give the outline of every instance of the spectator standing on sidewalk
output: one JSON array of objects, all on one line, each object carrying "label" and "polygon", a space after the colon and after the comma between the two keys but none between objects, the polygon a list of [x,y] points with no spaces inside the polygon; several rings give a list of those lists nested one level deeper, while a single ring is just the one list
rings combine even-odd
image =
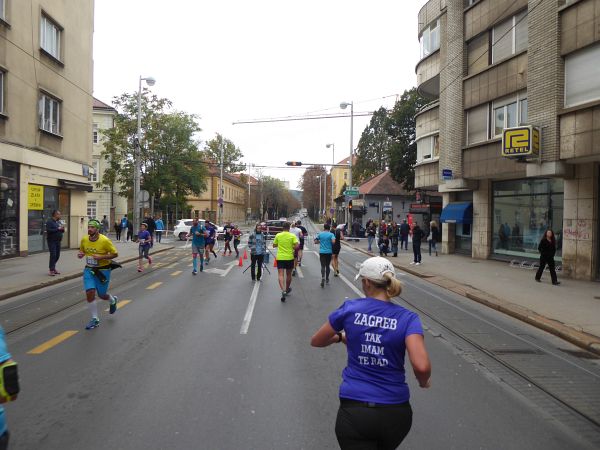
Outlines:
[{"label": "spectator standing on sidewalk", "polygon": [[436,245],[439,239],[439,229],[436,222],[431,220],[428,238],[429,250],[429,256],[433,255],[432,254],[432,249],[435,253],[435,256],[438,256],[438,253]]},{"label": "spectator standing on sidewalk", "polygon": [[372,244],[375,239],[376,235],[376,226],[374,222],[370,219],[370,222],[367,227],[368,248],[368,252],[372,252]]},{"label": "spectator standing on sidewalk", "polygon": [[110,229],[109,227],[109,223],[105,214],[101,222],[102,228],[102,234],[106,235],[108,234]]},{"label": "spectator standing on sidewalk", "polygon": [[548,265],[550,272],[552,283],[554,285],[559,285],[560,283],[557,279],[554,257],[556,252],[556,239],[553,230],[547,229],[538,246],[538,250],[540,253],[540,258],[539,267],[535,277],[536,282],[541,282],[541,277],[546,265]]},{"label": "spectator standing on sidewalk", "polygon": [[128,238],[129,232],[128,234],[129,221],[126,215],[124,215],[120,222],[121,232],[120,237],[122,237],[123,241],[124,243],[127,237],[128,240]]},{"label": "spectator standing on sidewalk", "polygon": [[156,231],[156,225],[154,220],[149,214],[144,220],[144,221],[147,225],[147,230],[150,234],[151,238],[151,244],[153,244],[155,229]]},{"label": "spectator standing on sidewalk", "polygon": [[[260,281],[262,274],[262,268],[266,251],[266,238],[262,231],[262,224],[257,223],[253,232],[249,235],[248,244],[251,254],[251,263],[250,272],[252,281],[256,280]],[[258,268],[256,272],[256,266],[258,263]]]},{"label": "spectator standing on sidewalk", "polygon": [[[405,354],[408,353],[413,372],[421,388],[430,388],[431,365],[425,345],[423,327],[417,314],[391,302],[392,298],[398,296],[402,289],[401,283],[396,279],[393,265],[386,258],[372,257],[362,263],[357,278],[361,278],[363,298],[348,300],[330,314],[328,319],[312,337],[311,342],[312,347],[326,347],[333,344],[346,343],[347,364],[342,373],[342,382],[339,389],[339,406],[335,428],[336,436],[341,449],[396,449],[409,432],[412,422],[412,412],[409,388],[406,382]],[[371,354],[366,357],[365,348],[369,349]]]},{"label": "spectator standing on sidewalk", "polygon": [[410,264],[421,265],[421,244],[424,234],[416,221],[412,231],[412,239],[414,259]]},{"label": "spectator standing on sidewalk", "polygon": [[54,276],[60,274],[56,269],[56,264],[60,257],[61,243],[63,235],[65,230],[61,220],[61,212],[58,210],[54,210],[50,219],[46,223],[46,237],[50,254],[49,263],[49,276]]},{"label": "spectator standing on sidewalk", "polygon": [[389,232],[391,247],[391,251],[393,252],[393,256],[397,258],[398,250],[398,246],[400,234],[399,233],[399,228],[396,222],[392,222],[391,227]]},{"label": "spectator standing on sidewalk", "polygon": [[119,222],[115,221],[113,227],[115,232],[116,238],[115,236],[115,241],[120,241],[121,237],[121,226]]},{"label": "spectator standing on sidewalk", "polygon": [[161,218],[157,216],[155,220],[156,232],[156,238],[158,243],[161,243],[162,235],[162,233],[164,229],[164,223]]},{"label": "spectator standing on sidewalk", "polygon": [[404,250],[408,250],[408,238],[410,230],[410,228],[408,224],[406,219],[402,219],[404,220],[400,226],[400,249],[404,248]]},{"label": "spectator standing on sidewalk", "polygon": [[131,240],[133,243],[133,221],[128,221],[127,226],[127,241]]}]

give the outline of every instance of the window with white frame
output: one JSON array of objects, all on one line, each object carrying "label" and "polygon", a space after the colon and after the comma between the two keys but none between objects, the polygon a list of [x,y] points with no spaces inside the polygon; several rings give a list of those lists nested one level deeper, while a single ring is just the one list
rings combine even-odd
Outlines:
[{"label": "window with white frame", "polygon": [[423,32],[420,38],[420,51],[421,59],[439,49],[440,45],[440,21],[441,20],[437,19],[428,26]]},{"label": "window with white frame", "polygon": [[55,134],[60,134],[60,102],[54,98],[43,93],[40,95],[39,106],[39,127],[43,130]]},{"label": "window with white frame", "polygon": [[61,37],[62,31],[60,27],[48,17],[46,15],[42,14],[40,22],[40,45],[42,49],[55,58],[60,60],[61,42]]},{"label": "window with white frame", "polygon": [[89,219],[96,218],[97,214],[97,202],[94,200],[88,200],[87,203],[87,215]]},{"label": "window with white frame", "polygon": [[95,159],[92,162],[92,166],[89,174],[88,179],[91,182],[98,182],[99,174],[99,160]]},{"label": "window with white frame", "polygon": [[519,52],[527,48],[528,40],[527,15],[527,11],[523,11],[493,27],[492,32],[492,63],[495,63]]},{"label": "window with white frame", "polygon": [[4,113],[4,94],[5,76],[5,72],[1,70],[0,71],[0,113]]},{"label": "window with white frame", "polygon": [[487,103],[467,111],[467,144],[472,144],[488,140],[489,107]]},{"label": "window with white frame", "polygon": [[493,135],[497,137],[502,135],[502,131],[506,128],[510,128],[526,124],[528,119],[527,98],[526,92],[525,92],[494,101],[492,106],[494,122],[494,131]]},{"label": "window with white frame", "polygon": [[569,107],[600,99],[600,59],[600,42],[589,47],[572,54],[565,57],[565,107]]},{"label": "window with white frame", "polygon": [[94,123],[93,125],[92,140],[93,144],[98,144],[99,142],[99,127],[97,123]]},{"label": "window with white frame", "polygon": [[417,141],[417,163],[431,160],[439,157],[439,135],[435,134],[437,135],[432,135],[422,138]]}]

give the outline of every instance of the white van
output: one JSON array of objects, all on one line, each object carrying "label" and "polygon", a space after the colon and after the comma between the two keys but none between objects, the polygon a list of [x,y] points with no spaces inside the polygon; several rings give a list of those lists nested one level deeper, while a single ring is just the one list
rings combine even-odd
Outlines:
[{"label": "white van", "polygon": [[[187,235],[189,232],[193,223],[193,219],[179,219],[174,229],[173,234],[176,237],[180,240],[185,240]],[[198,219],[198,221],[201,226],[205,226],[205,219]]]}]

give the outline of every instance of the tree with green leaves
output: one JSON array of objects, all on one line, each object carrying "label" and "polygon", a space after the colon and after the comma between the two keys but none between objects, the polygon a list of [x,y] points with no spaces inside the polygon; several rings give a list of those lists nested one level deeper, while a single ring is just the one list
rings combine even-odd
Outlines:
[{"label": "tree with green leaves", "polygon": [[[171,109],[172,103],[167,99],[150,96],[144,91],[141,102],[142,132],[140,148],[141,187],[159,200],[162,206],[175,203],[181,210],[185,209],[185,198],[192,194],[199,194],[206,189],[206,167],[194,135],[200,131],[196,116]],[[108,167],[103,176],[102,183],[109,186],[120,186],[120,195],[131,197],[133,190],[134,156],[137,133],[137,93],[131,94],[126,93],[113,99],[113,104],[119,113],[115,116],[114,127],[103,131],[105,139],[102,155],[108,162]]]},{"label": "tree with green leaves", "polygon": [[404,92],[401,97],[395,104],[394,108],[389,114],[390,119],[388,129],[388,134],[391,139],[391,143],[389,151],[389,166],[392,178],[399,183],[403,184],[405,189],[408,191],[414,190],[415,175],[415,168],[417,152],[416,137],[416,123],[415,116],[419,109],[427,103],[428,101],[417,92],[416,87]]},{"label": "tree with green leaves", "polygon": [[[309,216],[314,220],[318,220],[320,215],[319,206],[320,204],[323,209],[323,199],[320,200],[322,184],[318,177],[322,177],[323,181],[327,180],[327,186],[331,186],[331,178],[328,174],[324,166],[319,165],[308,166],[303,174],[300,182],[300,186],[302,190],[302,200],[307,209]],[[330,189],[326,189],[326,193],[329,197],[324,204],[328,204],[330,197]]]},{"label": "tree with green leaves", "polygon": [[244,156],[240,149],[230,140],[217,133],[215,137],[206,143],[204,150],[205,159],[220,169],[221,159],[221,149],[223,149],[223,168],[225,173],[237,173],[245,170],[245,164],[241,160]]},{"label": "tree with green leaves", "polygon": [[380,107],[373,115],[370,122],[361,135],[356,152],[357,159],[353,169],[353,180],[356,180],[356,186],[367,179],[382,172],[388,167],[390,156],[391,137],[388,132],[390,118],[387,111],[384,107]]}]

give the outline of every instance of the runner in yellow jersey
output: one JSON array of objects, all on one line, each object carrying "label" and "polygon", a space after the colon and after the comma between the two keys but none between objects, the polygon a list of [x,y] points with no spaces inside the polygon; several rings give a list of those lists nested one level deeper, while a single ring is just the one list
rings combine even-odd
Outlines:
[{"label": "runner in yellow jersey", "polygon": [[[277,234],[273,242],[273,247],[277,249],[277,256],[278,280],[282,292],[281,301],[284,302],[286,297],[291,291],[291,285],[292,271],[294,268],[294,252],[299,248],[299,241],[295,234],[290,232],[290,224],[286,222],[283,226],[283,231]],[[287,277],[284,281],[284,273]]]},{"label": "runner in yellow jersey", "polygon": [[111,260],[118,256],[118,252],[110,239],[104,235],[99,233],[101,226],[97,220],[92,219],[88,223],[88,235],[82,238],[78,255],[80,259],[85,258],[86,265],[83,274],[84,288],[86,292],[86,298],[92,318],[86,326],[88,330],[98,327],[100,323],[98,312],[98,307],[96,301],[96,292],[101,299],[111,302],[109,309],[110,314],[114,314],[117,309],[118,298],[108,293],[111,271]]}]

